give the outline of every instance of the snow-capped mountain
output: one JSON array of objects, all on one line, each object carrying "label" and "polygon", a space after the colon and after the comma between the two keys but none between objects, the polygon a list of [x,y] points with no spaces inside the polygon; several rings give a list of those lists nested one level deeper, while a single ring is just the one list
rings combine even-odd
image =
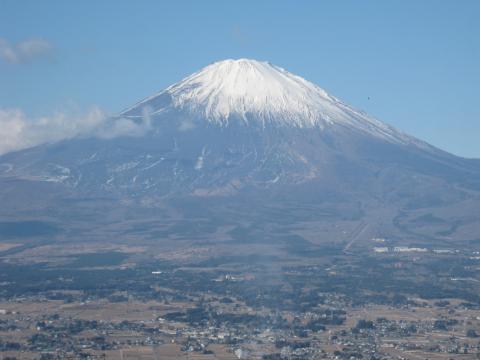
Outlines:
[{"label": "snow-capped mountain", "polygon": [[[80,137],[0,156],[0,200],[4,216],[43,213],[65,222],[65,216],[89,218],[101,208],[109,214],[115,214],[124,207],[139,216],[151,216],[158,209],[172,209],[170,214],[189,214],[196,209],[202,209],[200,217],[208,214],[215,221],[251,221],[276,222],[279,217],[288,222],[312,222],[359,220],[372,222],[371,231],[396,231],[402,234],[414,224],[425,231],[423,219],[435,218],[438,234],[429,236],[468,237],[480,222],[480,197],[480,167],[477,161],[456,157],[402,132],[351,107],[306,80],[270,63],[242,59],[216,62],[123,111],[110,122],[130,120],[142,125],[142,132],[120,137]],[[257,213],[264,208],[275,209],[275,218],[270,211]],[[86,198],[95,205],[87,207]]]},{"label": "snow-capped mountain", "polygon": [[345,104],[316,85],[304,79],[268,62],[247,59],[216,61],[215,62],[162,91],[143,100],[122,112],[120,116],[131,118],[143,117],[146,111],[153,116],[171,112],[181,112],[187,116],[216,125],[226,127],[232,122],[263,127],[274,126],[323,129],[329,126],[341,126],[362,131],[389,141],[400,143],[416,142],[416,140],[369,116]]}]

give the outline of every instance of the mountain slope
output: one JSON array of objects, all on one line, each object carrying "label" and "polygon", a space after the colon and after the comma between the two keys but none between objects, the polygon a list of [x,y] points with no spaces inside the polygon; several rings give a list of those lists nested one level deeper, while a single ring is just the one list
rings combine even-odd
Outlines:
[{"label": "mountain slope", "polygon": [[[268,63],[242,59],[214,63],[181,81],[123,111],[118,117],[144,123],[148,130],[144,136],[106,138],[78,138],[0,156],[0,200],[4,205],[2,214],[9,217],[46,215],[62,224],[88,218],[101,223],[94,215],[102,208],[114,224],[125,216],[118,205],[134,217],[155,218],[159,208],[174,213],[187,222],[207,214],[214,227],[256,223],[264,230],[268,224],[314,227],[319,234],[333,223],[362,221],[370,224],[365,237],[386,234],[399,238],[439,240],[476,238],[480,199],[480,172],[478,163],[448,154],[350,107],[310,82]],[[430,219],[429,214],[440,221],[429,223],[418,219]],[[203,238],[207,233],[198,230],[193,237]]]}]

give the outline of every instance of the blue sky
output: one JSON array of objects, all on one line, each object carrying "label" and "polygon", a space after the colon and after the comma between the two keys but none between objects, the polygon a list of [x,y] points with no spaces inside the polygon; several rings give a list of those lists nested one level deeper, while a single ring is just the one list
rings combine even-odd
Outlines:
[{"label": "blue sky", "polygon": [[31,117],[45,116],[66,107],[87,108],[94,104],[109,112],[116,112],[216,60],[245,57],[269,61],[318,84],[332,94],[396,127],[453,153],[468,157],[480,157],[480,65],[480,1],[417,1],[215,1],[48,1],[0,0],[0,51],[0,100],[0,108],[20,109]]}]

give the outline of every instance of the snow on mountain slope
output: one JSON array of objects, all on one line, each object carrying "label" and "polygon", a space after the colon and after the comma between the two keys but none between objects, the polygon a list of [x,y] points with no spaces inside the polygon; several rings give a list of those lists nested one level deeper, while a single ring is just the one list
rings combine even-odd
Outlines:
[{"label": "snow on mountain slope", "polygon": [[361,131],[392,142],[405,144],[412,143],[424,146],[425,144],[361,112],[354,109],[332,96],[316,85],[304,79],[270,63],[247,59],[217,61],[162,91],[145,99],[121,113],[121,116],[130,117],[142,116],[146,108],[152,116],[161,114],[168,110],[183,111],[197,118],[201,118],[220,126],[228,126],[233,120],[246,124],[259,124],[263,127],[273,125],[302,128],[340,126]]}]

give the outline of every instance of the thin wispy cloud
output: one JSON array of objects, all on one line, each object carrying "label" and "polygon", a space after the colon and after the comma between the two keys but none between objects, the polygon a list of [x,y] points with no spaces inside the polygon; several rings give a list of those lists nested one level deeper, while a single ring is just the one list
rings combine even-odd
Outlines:
[{"label": "thin wispy cloud", "polygon": [[54,52],[54,46],[48,41],[41,38],[32,38],[24,40],[15,44],[13,44],[4,38],[0,38],[0,59],[11,64],[18,64],[27,63],[42,59],[48,58],[52,56]]},{"label": "thin wispy cloud", "polygon": [[109,139],[121,136],[143,136],[150,128],[150,118],[145,115],[142,122],[135,122],[126,118],[111,117],[104,111],[97,107],[94,107],[82,113],[70,111],[56,112],[50,116],[35,118],[28,117],[26,113],[20,109],[16,108],[0,108],[0,155],[46,143],[52,143],[67,139],[78,137],[96,137]]}]

